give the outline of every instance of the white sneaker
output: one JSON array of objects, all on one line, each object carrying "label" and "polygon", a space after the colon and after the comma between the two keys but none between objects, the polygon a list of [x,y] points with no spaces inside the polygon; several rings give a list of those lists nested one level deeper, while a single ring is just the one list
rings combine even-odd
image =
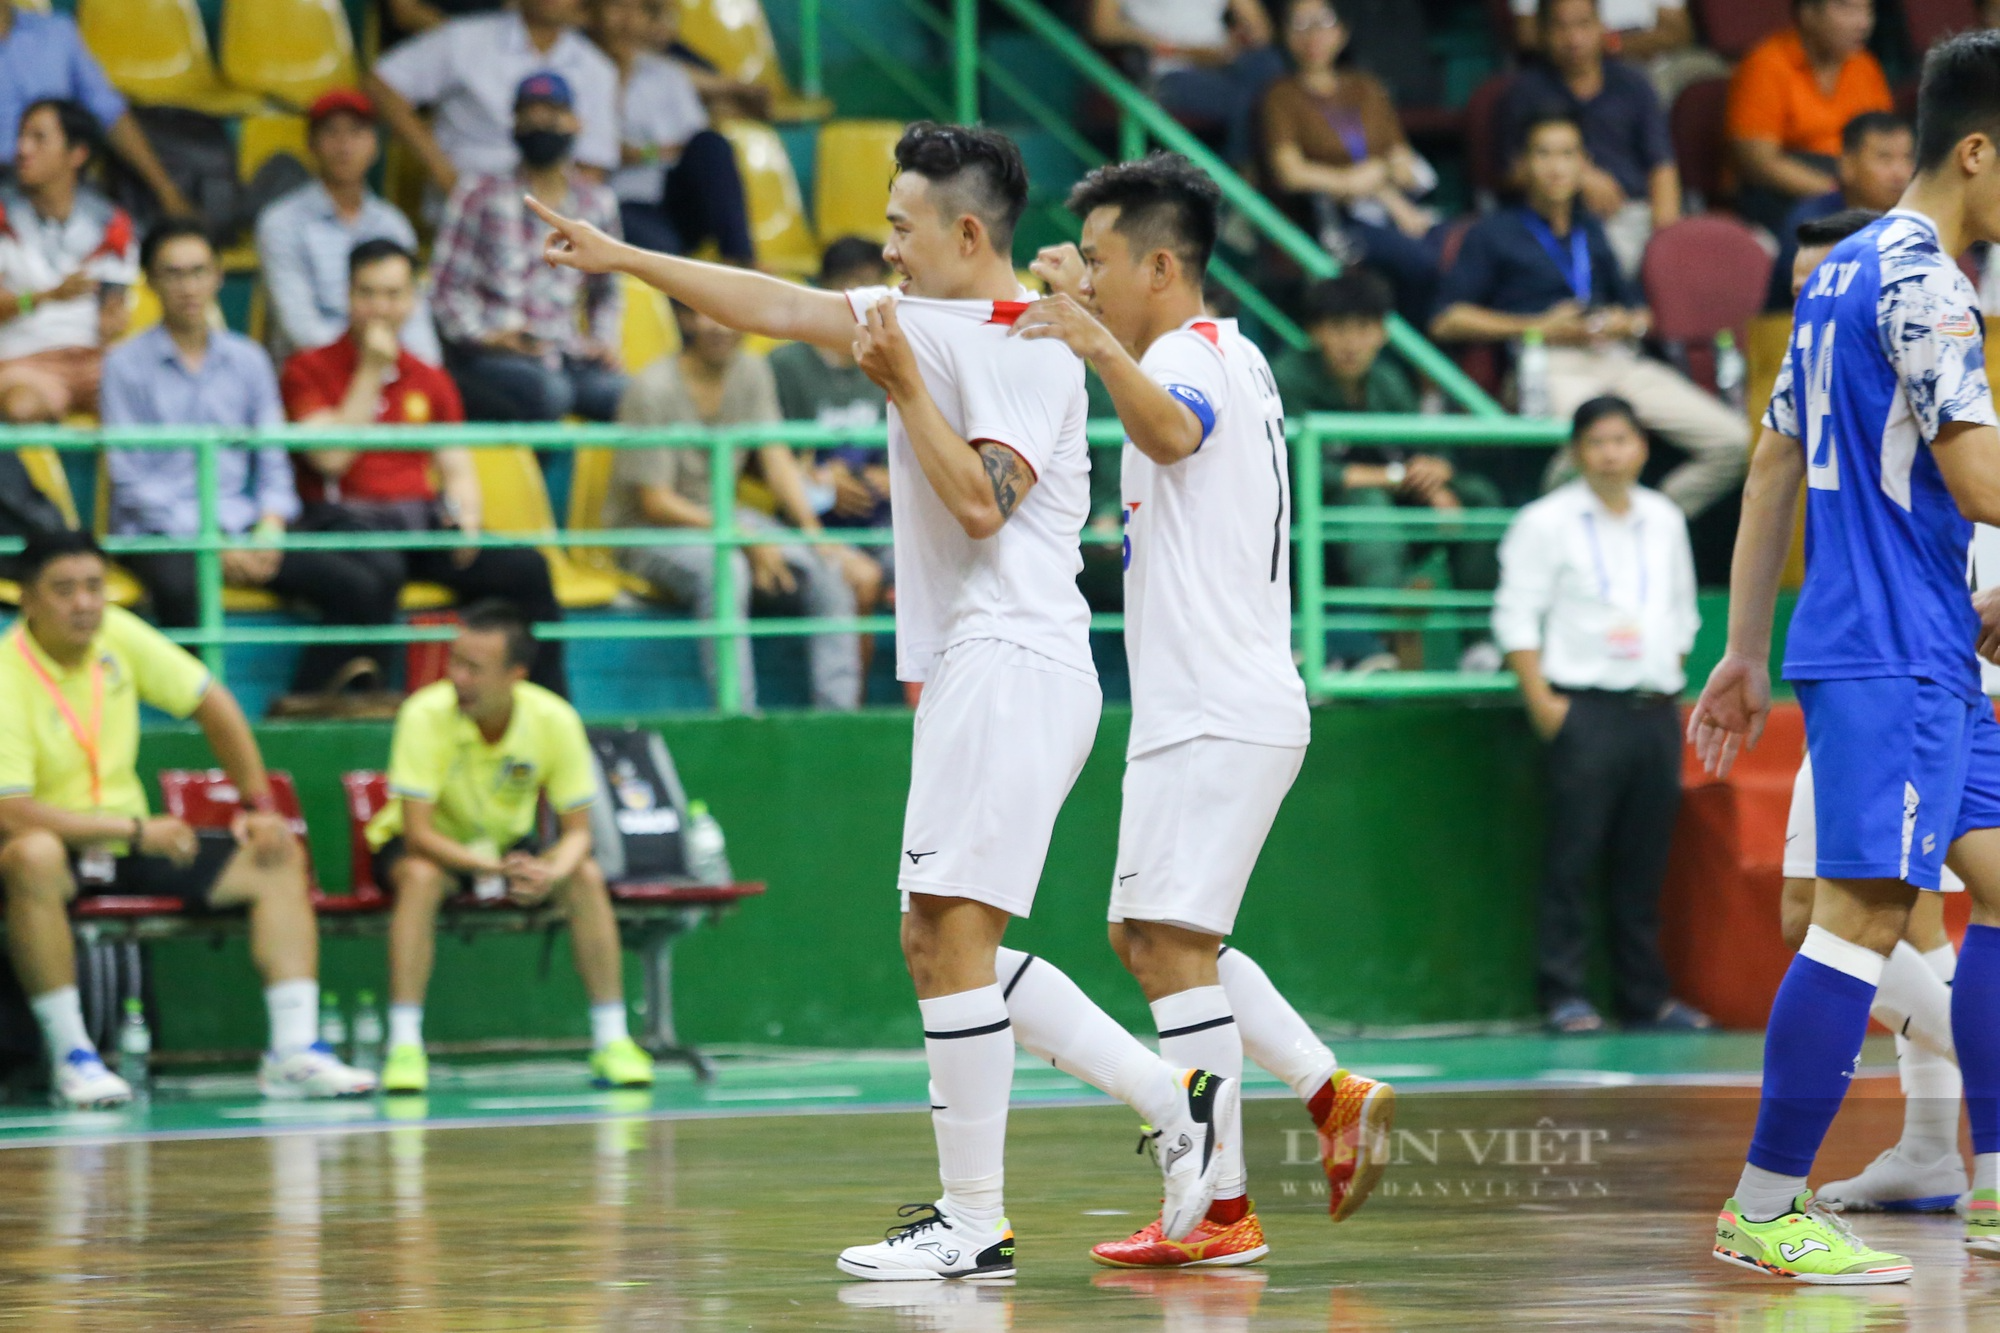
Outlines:
[{"label": "white sneaker", "polygon": [[134,1092],[127,1082],[109,1070],[96,1051],[79,1048],[69,1052],[60,1065],[55,1068],[52,1098],[58,1105],[72,1109],[108,1109],[130,1104]]},{"label": "white sneaker", "polygon": [[951,1220],[936,1204],[909,1204],[899,1208],[897,1216],[912,1219],[890,1228],[884,1241],[843,1250],[836,1264],[846,1274],[875,1281],[932,1281],[956,1278],[1012,1278],[1015,1274],[1013,1231],[1004,1217],[992,1230],[975,1230]]},{"label": "white sneaker", "polygon": [[325,1044],[316,1044],[285,1057],[267,1051],[262,1058],[258,1074],[258,1090],[266,1099],[283,1100],[329,1099],[364,1096],[376,1090],[377,1082],[375,1075],[346,1065]]},{"label": "white sneaker", "polygon": [[1214,1197],[1224,1158],[1217,1126],[1231,1122],[1240,1104],[1239,1082],[1204,1070],[1186,1070],[1179,1077],[1185,1094],[1182,1111],[1171,1123],[1152,1129],[1151,1136],[1163,1177],[1162,1233],[1167,1240],[1184,1240],[1203,1220]]},{"label": "white sneaker", "polygon": [[1814,1196],[1825,1206],[1836,1211],[1873,1212],[1952,1212],[1970,1187],[1963,1160],[1955,1148],[1928,1165],[1906,1157],[1900,1144],[1879,1156],[1857,1176],[1821,1187]]}]

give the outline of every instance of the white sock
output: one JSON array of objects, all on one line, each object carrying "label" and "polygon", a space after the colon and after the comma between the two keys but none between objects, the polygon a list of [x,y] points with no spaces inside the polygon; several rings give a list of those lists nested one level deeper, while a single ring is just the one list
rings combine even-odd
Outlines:
[{"label": "white sock", "polygon": [[1974,1156],[1973,1186],[1974,1190],[2000,1190],[2000,1153],[1981,1153]]},{"label": "white sock", "polygon": [[1001,987],[997,984],[919,1002],[931,1080],[933,1126],[938,1149],[943,1211],[954,1221],[989,1230],[1004,1217],[1004,1152],[1008,1102],[1011,1090],[1014,1037]]},{"label": "white sock", "polygon": [[314,979],[295,979],[266,986],[264,993],[269,1021],[270,1049],[275,1055],[288,1056],[311,1047],[317,1039],[317,1023],[319,1003],[319,983]]},{"label": "white sock", "polygon": [[1334,1055],[1276,989],[1259,965],[1235,947],[1223,946],[1218,958],[1218,973],[1236,1019],[1243,1053],[1292,1087],[1301,1100],[1309,1102],[1338,1068]]},{"label": "white sock", "polygon": [[[1242,1078],[1243,1044],[1224,987],[1215,985],[1188,989],[1153,1001],[1150,1007],[1159,1037],[1160,1054],[1170,1066],[1199,1068],[1234,1079]],[[1236,1115],[1216,1128],[1222,1144],[1224,1163],[1216,1192],[1217,1199],[1229,1200],[1243,1197],[1247,1187],[1239,1103]]]},{"label": "white sock", "polygon": [[1045,959],[1002,947],[996,953],[996,969],[1015,1039],[1032,1054],[1133,1107],[1146,1122],[1157,1127],[1170,1121],[1185,1105],[1178,1070],[1143,1045],[1086,996],[1066,974]]},{"label": "white sock", "polygon": [[[1950,971],[1940,974],[1930,955],[1920,953],[1906,941],[1899,941],[1884,965],[1871,1014],[1887,1028],[1928,1051],[1953,1061],[1956,1057],[1951,1022]],[[1955,969],[1956,955],[1947,947],[1935,952],[1946,954]]]},{"label": "white sock", "polygon": [[423,1005],[419,1004],[391,1003],[388,1013],[389,1026],[388,1043],[391,1049],[401,1046],[412,1045],[422,1048]]},{"label": "white sock", "polygon": [[81,1049],[95,1053],[96,1049],[87,1032],[81,1012],[79,993],[74,984],[46,992],[32,999],[31,1007],[41,1027],[51,1064],[58,1067],[70,1052]]},{"label": "white sock", "polygon": [[629,1039],[626,1007],[622,1000],[591,1004],[589,1012],[593,1049],[600,1050],[615,1042]]},{"label": "white sock", "polygon": [[1806,1189],[1806,1177],[1781,1175],[1746,1163],[1734,1195],[1742,1216],[1753,1222],[1768,1222],[1792,1210],[1798,1194]]},{"label": "white sock", "polygon": [[1905,1121],[1900,1145],[1904,1156],[1915,1162],[1929,1163],[1958,1152],[1960,1102],[1963,1094],[1963,1081],[1957,1064],[1900,1036],[1896,1038],[1900,1079],[1905,1099]]}]

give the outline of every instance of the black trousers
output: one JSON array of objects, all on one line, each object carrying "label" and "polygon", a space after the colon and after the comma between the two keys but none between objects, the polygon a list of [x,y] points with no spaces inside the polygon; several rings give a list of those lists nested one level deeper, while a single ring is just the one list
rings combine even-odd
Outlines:
[{"label": "black trousers", "polygon": [[[540,551],[530,548],[487,548],[479,550],[469,564],[460,565],[450,550],[352,552],[351,558],[368,564],[379,578],[399,589],[410,580],[428,582],[447,587],[462,604],[486,598],[505,599],[535,624],[562,621],[563,611],[555,596],[547,560]],[[536,660],[529,679],[567,699],[566,655],[562,641],[540,641]]]},{"label": "black trousers", "polygon": [[1610,950],[1616,1000],[1622,1017],[1651,1020],[1670,996],[1670,983],[1658,948],[1658,903],[1681,797],[1681,742],[1678,707],[1671,698],[1580,691],[1569,694],[1571,711],[1548,751],[1550,794],[1544,886],[1538,910],[1538,970],[1544,1008],[1585,995],[1589,954],[1588,901],[1601,872],[1606,883]]},{"label": "black trousers", "polygon": [[624,239],[644,248],[675,254],[688,254],[708,241],[714,240],[723,259],[748,266],[755,259],[744,188],[732,147],[719,132],[707,129],[694,134],[683,147],[677,162],[666,171],[662,199],[650,202],[624,201],[620,206]]}]

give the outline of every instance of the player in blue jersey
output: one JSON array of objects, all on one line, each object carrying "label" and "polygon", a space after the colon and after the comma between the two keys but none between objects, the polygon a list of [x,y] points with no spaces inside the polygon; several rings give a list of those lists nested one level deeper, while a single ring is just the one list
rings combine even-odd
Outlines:
[{"label": "player in blue jersey", "polygon": [[1806,1178],[1856,1067],[1876,987],[1919,891],[1937,891],[1947,850],[1976,899],[1954,986],[1953,1022],[1976,1154],[1967,1239],[1968,1250],[2000,1258],[2000,925],[2000,849],[2000,729],[1982,692],[1974,649],[1983,629],[1966,587],[1972,521],[2000,522],[2000,434],[1986,377],[1977,296],[1955,261],[1976,240],[2000,241],[2000,32],[1979,32],[1941,43],[1927,57],[1919,100],[1918,174],[1895,211],[1834,248],[1806,286],[1745,491],[1732,577],[1729,644],[1689,722],[1701,759],[1719,773],[1759,734],[1770,706],[1768,659],[1774,604],[1801,479],[1807,484],[1807,574],[1789,634],[1784,671],[1804,707],[1816,795],[1817,873],[1812,925],[1775,998],[1767,1032],[1762,1103],[1744,1172],[1718,1219],[1715,1257],[1776,1276],[1829,1285],[1907,1281],[1908,1261],[1867,1247],[1831,1213],[1815,1206]]}]

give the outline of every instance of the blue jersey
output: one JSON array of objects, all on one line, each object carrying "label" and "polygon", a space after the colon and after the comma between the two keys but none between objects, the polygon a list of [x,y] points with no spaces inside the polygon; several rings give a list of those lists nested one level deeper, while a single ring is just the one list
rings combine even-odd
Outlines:
[{"label": "blue jersey", "polygon": [[1959,514],[1931,451],[1939,429],[1949,422],[1996,424],[1983,358],[1983,327],[1973,286],[1940,246],[1934,224],[1924,216],[1899,209],[1837,245],[1809,278],[1796,307],[1792,346],[1782,364],[1765,423],[1802,443],[1808,464],[1806,576],[1788,637],[1784,677],[1797,681],[1890,677],[1923,677],[1976,700],[1981,694],[1966,570],[1972,525]]}]

